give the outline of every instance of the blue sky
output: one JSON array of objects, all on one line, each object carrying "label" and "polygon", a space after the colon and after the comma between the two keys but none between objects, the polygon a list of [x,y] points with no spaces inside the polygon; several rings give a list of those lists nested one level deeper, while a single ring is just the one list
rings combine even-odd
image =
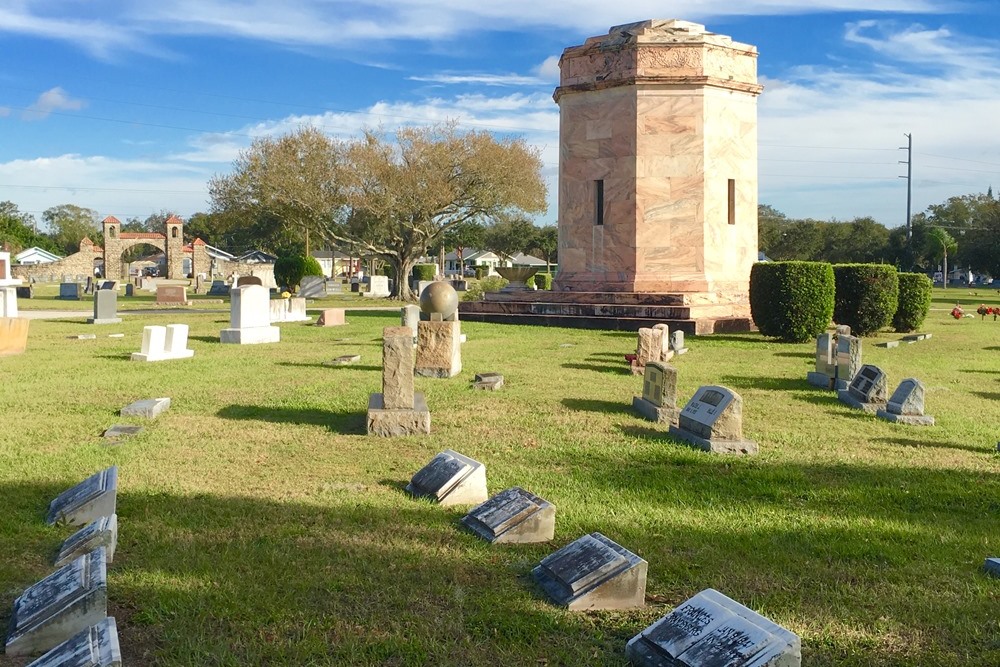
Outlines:
[{"label": "blue sky", "polygon": [[206,183],[213,174],[228,172],[233,157],[255,137],[279,134],[309,123],[340,137],[356,136],[360,128],[456,119],[463,127],[516,133],[542,150],[551,208],[539,223],[556,220],[558,108],[552,100],[561,50],[616,25],[649,18],[681,18],[759,47],[759,75],[766,92],[759,98],[760,200],[791,216],[846,219],[868,215],[891,227],[905,222],[904,133],[914,134],[913,213],[952,196],[1000,187],[1000,41],[993,28],[1000,23],[1000,3],[993,0],[962,1],[930,0],[697,0],[661,2],[422,0],[339,1],[335,0],[87,0],[0,0],[0,196],[37,215],[50,206],[73,203],[124,219],[169,209],[184,216],[208,209]]}]

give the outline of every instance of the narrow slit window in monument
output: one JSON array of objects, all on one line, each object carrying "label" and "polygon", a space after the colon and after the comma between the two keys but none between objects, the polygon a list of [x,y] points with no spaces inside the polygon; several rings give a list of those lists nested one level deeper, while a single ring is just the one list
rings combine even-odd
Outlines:
[{"label": "narrow slit window in monument", "polygon": [[735,225],[736,211],[735,202],[736,188],[734,179],[728,179],[728,224]]},{"label": "narrow slit window in monument", "polygon": [[595,180],[595,225],[604,225],[604,180]]}]

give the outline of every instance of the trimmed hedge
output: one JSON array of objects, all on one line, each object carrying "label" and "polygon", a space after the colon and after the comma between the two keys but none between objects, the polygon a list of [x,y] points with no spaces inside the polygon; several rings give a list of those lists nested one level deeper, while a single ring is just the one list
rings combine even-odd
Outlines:
[{"label": "trimmed hedge", "polygon": [[413,278],[420,281],[433,281],[438,269],[437,264],[415,264],[411,273]]},{"label": "trimmed hedge", "polygon": [[883,264],[842,264],[833,266],[836,288],[836,294],[834,308],[834,321],[838,324],[849,325],[853,335],[864,336],[877,332],[891,323],[898,306],[899,292],[899,283],[897,270],[894,266]]},{"label": "trimmed hedge", "polygon": [[895,331],[901,333],[908,333],[914,331],[921,326],[929,311],[932,297],[932,282],[929,277],[921,273],[898,273],[898,280],[899,284],[898,303],[892,322]]},{"label": "trimmed hedge", "polygon": [[530,279],[532,283],[528,285],[530,288],[532,284],[539,290],[552,290],[552,275],[547,273],[537,273]]},{"label": "trimmed hedge", "polygon": [[831,264],[823,262],[786,261],[782,262],[760,262],[753,265],[750,278],[750,303],[753,320],[762,334],[788,342],[804,342],[817,336],[829,326],[834,309],[834,274]]},{"label": "trimmed hedge", "polygon": [[292,289],[297,288],[304,276],[324,276],[322,268],[318,261],[310,256],[290,256],[278,258],[274,263],[274,275],[277,285]]}]

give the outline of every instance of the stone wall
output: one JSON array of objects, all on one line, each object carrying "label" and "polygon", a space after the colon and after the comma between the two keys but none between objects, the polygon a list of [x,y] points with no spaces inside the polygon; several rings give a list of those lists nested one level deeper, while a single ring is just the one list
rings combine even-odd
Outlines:
[{"label": "stone wall", "polygon": [[64,276],[71,279],[76,280],[78,276],[85,280],[89,276],[94,276],[94,260],[103,257],[103,250],[95,245],[90,239],[85,238],[81,243],[81,250],[56,262],[27,265],[15,265],[11,267],[12,277],[25,279],[26,282],[61,282]]}]

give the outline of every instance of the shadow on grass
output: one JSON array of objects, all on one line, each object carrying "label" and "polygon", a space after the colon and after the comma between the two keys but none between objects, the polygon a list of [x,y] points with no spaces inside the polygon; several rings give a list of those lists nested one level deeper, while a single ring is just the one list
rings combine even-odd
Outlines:
[{"label": "shadow on grass", "polygon": [[649,426],[637,426],[630,424],[619,426],[619,430],[626,435],[643,440],[654,441],[665,441],[669,436],[667,429],[669,425],[663,424],[662,430],[657,429]]},{"label": "shadow on grass", "polygon": [[777,352],[772,355],[777,357],[796,358],[809,359],[811,360],[815,358],[815,354],[810,353],[806,352]]},{"label": "shadow on grass", "polygon": [[594,353],[590,353],[586,358],[589,360],[597,360],[605,358],[619,359],[624,362],[624,352],[596,352]]},{"label": "shadow on grass", "polygon": [[915,448],[940,448],[961,450],[976,453],[990,453],[992,448],[986,447],[977,447],[970,445],[961,444],[949,442],[940,442],[903,438],[876,438],[872,441]]},{"label": "shadow on grass", "polygon": [[991,392],[975,391],[971,391],[972,394],[988,400],[996,401],[1000,400],[1000,392]]},{"label": "shadow on grass", "polygon": [[810,386],[804,377],[802,379],[788,378],[752,377],[728,375],[720,376],[720,383],[731,388],[741,389],[758,389],[784,391],[802,390],[805,386]]},{"label": "shadow on grass", "polygon": [[365,412],[335,412],[313,409],[274,407],[250,405],[230,405],[219,410],[216,416],[232,420],[261,421],[275,423],[302,424],[324,426],[334,432],[347,435],[354,434],[364,435],[367,431],[366,416]]},{"label": "shadow on grass", "polygon": [[992,375],[1000,375],[1000,370],[978,369],[961,369],[960,372],[967,373],[985,374]]},{"label": "shadow on grass", "polygon": [[350,364],[339,365],[327,364],[320,362],[278,362],[274,365],[280,366],[293,367],[311,367],[329,369],[348,369],[368,371],[381,371],[383,367],[372,365]]},{"label": "shadow on grass", "polygon": [[565,398],[561,400],[562,405],[572,410],[610,414],[633,414],[629,406],[619,402],[594,399]]},{"label": "shadow on grass", "polygon": [[189,336],[189,340],[193,340],[201,342],[210,343],[220,343],[221,345],[221,340],[219,336],[212,336],[198,335],[196,336]]},{"label": "shadow on grass", "polygon": [[610,373],[622,375],[632,375],[631,371],[628,367],[620,366],[574,363],[564,363],[560,366],[568,369],[585,370],[603,373]]}]

